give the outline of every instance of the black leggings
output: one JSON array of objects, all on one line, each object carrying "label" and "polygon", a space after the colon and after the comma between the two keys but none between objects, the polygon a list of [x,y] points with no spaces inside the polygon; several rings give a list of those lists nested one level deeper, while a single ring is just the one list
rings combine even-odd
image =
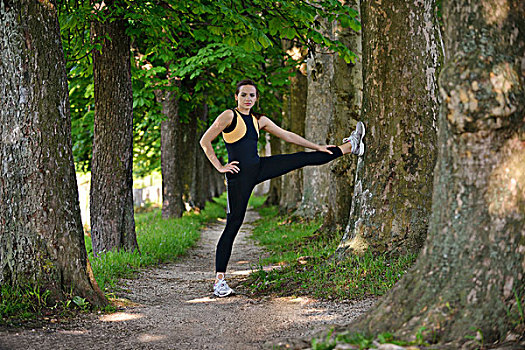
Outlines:
[{"label": "black leggings", "polygon": [[243,222],[249,199],[254,188],[258,184],[266,180],[277,177],[299,168],[310,165],[322,165],[342,156],[342,150],[338,147],[331,147],[332,154],[324,152],[301,152],[290,154],[277,155],[268,157],[261,157],[259,163],[253,165],[240,167],[240,172],[236,174],[229,174],[227,181],[228,207],[227,212],[227,221],[226,226],[218,242],[216,250],[216,272],[226,272],[226,268],[231,255],[232,248],[234,240]]}]

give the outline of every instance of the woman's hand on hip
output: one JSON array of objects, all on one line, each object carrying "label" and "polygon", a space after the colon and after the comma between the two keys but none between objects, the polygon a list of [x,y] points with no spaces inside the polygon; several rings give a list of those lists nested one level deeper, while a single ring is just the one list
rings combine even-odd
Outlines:
[{"label": "woman's hand on hip", "polygon": [[240,168],[238,166],[239,162],[237,161],[233,161],[223,166],[219,169],[217,170],[221,173],[228,173],[226,172],[233,173],[238,173],[240,172]]}]

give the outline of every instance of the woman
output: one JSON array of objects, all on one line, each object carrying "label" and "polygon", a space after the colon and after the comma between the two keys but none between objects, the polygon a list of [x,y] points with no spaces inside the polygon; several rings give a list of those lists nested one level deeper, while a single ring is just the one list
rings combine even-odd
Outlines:
[{"label": "woman", "polygon": [[[234,240],[240,228],[244,218],[249,198],[255,185],[266,180],[282,175],[292,170],[309,165],[321,165],[347,153],[351,153],[361,156],[364,152],[364,145],[362,141],[365,134],[364,123],[358,122],[356,129],[350,137],[343,139],[343,144],[339,146],[315,144],[294,133],[284,130],[271,121],[268,117],[256,115],[251,111],[258,97],[257,87],[252,80],[242,80],[237,85],[235,96],[237,103],[236,109],[227,110],[219,115],[200,140],[200,144],[209,160],[218,171],[226,174],[227,182],[227,221],[226,226],[218,242],[216,250],[216,278],[214,286],[214,295],[222,298],[231,294],[232,290],[225,281],[225,272],[231,253]],[[259,157],[257,149],[259,130],[264,130],[287,142],[312,149],[317,152],[303,152],[265,157]],[[212,146],[212,141],[222,132],[228,153],[229,163],[224,165],[218,160]]]}]

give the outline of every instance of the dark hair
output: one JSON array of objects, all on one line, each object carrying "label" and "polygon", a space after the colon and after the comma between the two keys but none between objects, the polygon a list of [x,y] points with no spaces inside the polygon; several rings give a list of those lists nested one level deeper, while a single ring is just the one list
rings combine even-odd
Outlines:
[{"label": "dark hair", "polygon": [[[237,83],[235,95],[238,95],[242,86],[249,85],[255,87],[256,91],[256,95],[257,99],[259,97],[259,93],[256,85],[254,81],[250,79],[243,79]],[[251,115],[252,114],[258,119],[263,116],[263,114],[251,111]]]}]

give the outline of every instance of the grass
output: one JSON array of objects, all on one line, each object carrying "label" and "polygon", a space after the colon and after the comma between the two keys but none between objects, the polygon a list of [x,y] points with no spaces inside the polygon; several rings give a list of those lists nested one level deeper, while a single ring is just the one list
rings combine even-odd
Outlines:
[{"label": "grass", "polygon": [[336,348],[337,345],[342,344],[350,344],[355,346],[359,349],[366,349],[375,348],[380,344],[392,344],[400,346],[416,346],[416,348],[428,346],[429,344],[424,341],[422,335],[424,328],[421,328],[416,336],[416,340],[409,342],[397,339],[390,333],[381,333],[374,336],[366,336],[362,334],[354,332],[345,332],[334,335],[330,332],[326,335],[325,339],[313,339],[311,343],[312,347],[312,350],[330,350]]},{"label": "grass", "polygon": [[211,202],[207,202],[205,209],[199,212],[193,212],[185,213],[182,218],[163,220],[161,216],[161,210],[157,208],[150,212],[135,214],[136,231],[140,254],[138,252],[112,251],[101,254],[96,258],[93,257],[90,237],[86,237],[85,242],[94,275],[100,288],[107,293],[117,291],[118,280],[122,278],[132,278],[139,269],[145,267],[173,261],[182,255],[197,242],[200,237],[200,230],[204,224],[220,217],[225,217],[225,210],[226,196],[224,195]]},{"label": "grass", "polygon": [[[257,222],[252,237],[267,249],[269,256],[260,260],[258,267],[250,276],[244,285],[255,295],[270,295],[289,296],[306,295],[325,300],[338,300],[361,299],[385,294],[401,277],[415,261],[416,255],[408,255],[393,258],[368,252],[361,256],[351,256],[341,260],[334,258],[335,251],[340,241],[339,235],[332,235],[318,232],[322,222],[320,219],[308,220],[278,215],[278,207],[267,207],[259,210],[262,219]],[[263,267],[272,264],[282,265],[280,268],[264,272]]]},{"label": "grass", "polygon": [[[165,220],[161,218],[161,210],[154,207],[152,211],[136,213],[135,218],[138,245],[141,253],[135,252],[107,252],[96,258],[93,257],[90,237],[85,237],[86,248],[95,278],[101,289],[110,297],[118,290],[118,281],[122,278],[133,278],[141,268],[174,261],[182,255],[197,242],[200,237],[200,231],[204,224],[225,216],[226,194],[207,203],[204,210],[187,213],[181,218]],[[86,300],[80,296],[68,295],[65,301],[50,305],[48,298],[49,292],[36,286],[30,286],[23,288],[13,288],[9,286],[0,286],[0,324],[15,325],[25,323],[32,320],[49,317],[68,317],[74,310],[89,311],[91,308]],[[254,199],[252,203],[257,203],[262,199]],[[106,311],[111,311],[115,308],[110,306]]]}]

